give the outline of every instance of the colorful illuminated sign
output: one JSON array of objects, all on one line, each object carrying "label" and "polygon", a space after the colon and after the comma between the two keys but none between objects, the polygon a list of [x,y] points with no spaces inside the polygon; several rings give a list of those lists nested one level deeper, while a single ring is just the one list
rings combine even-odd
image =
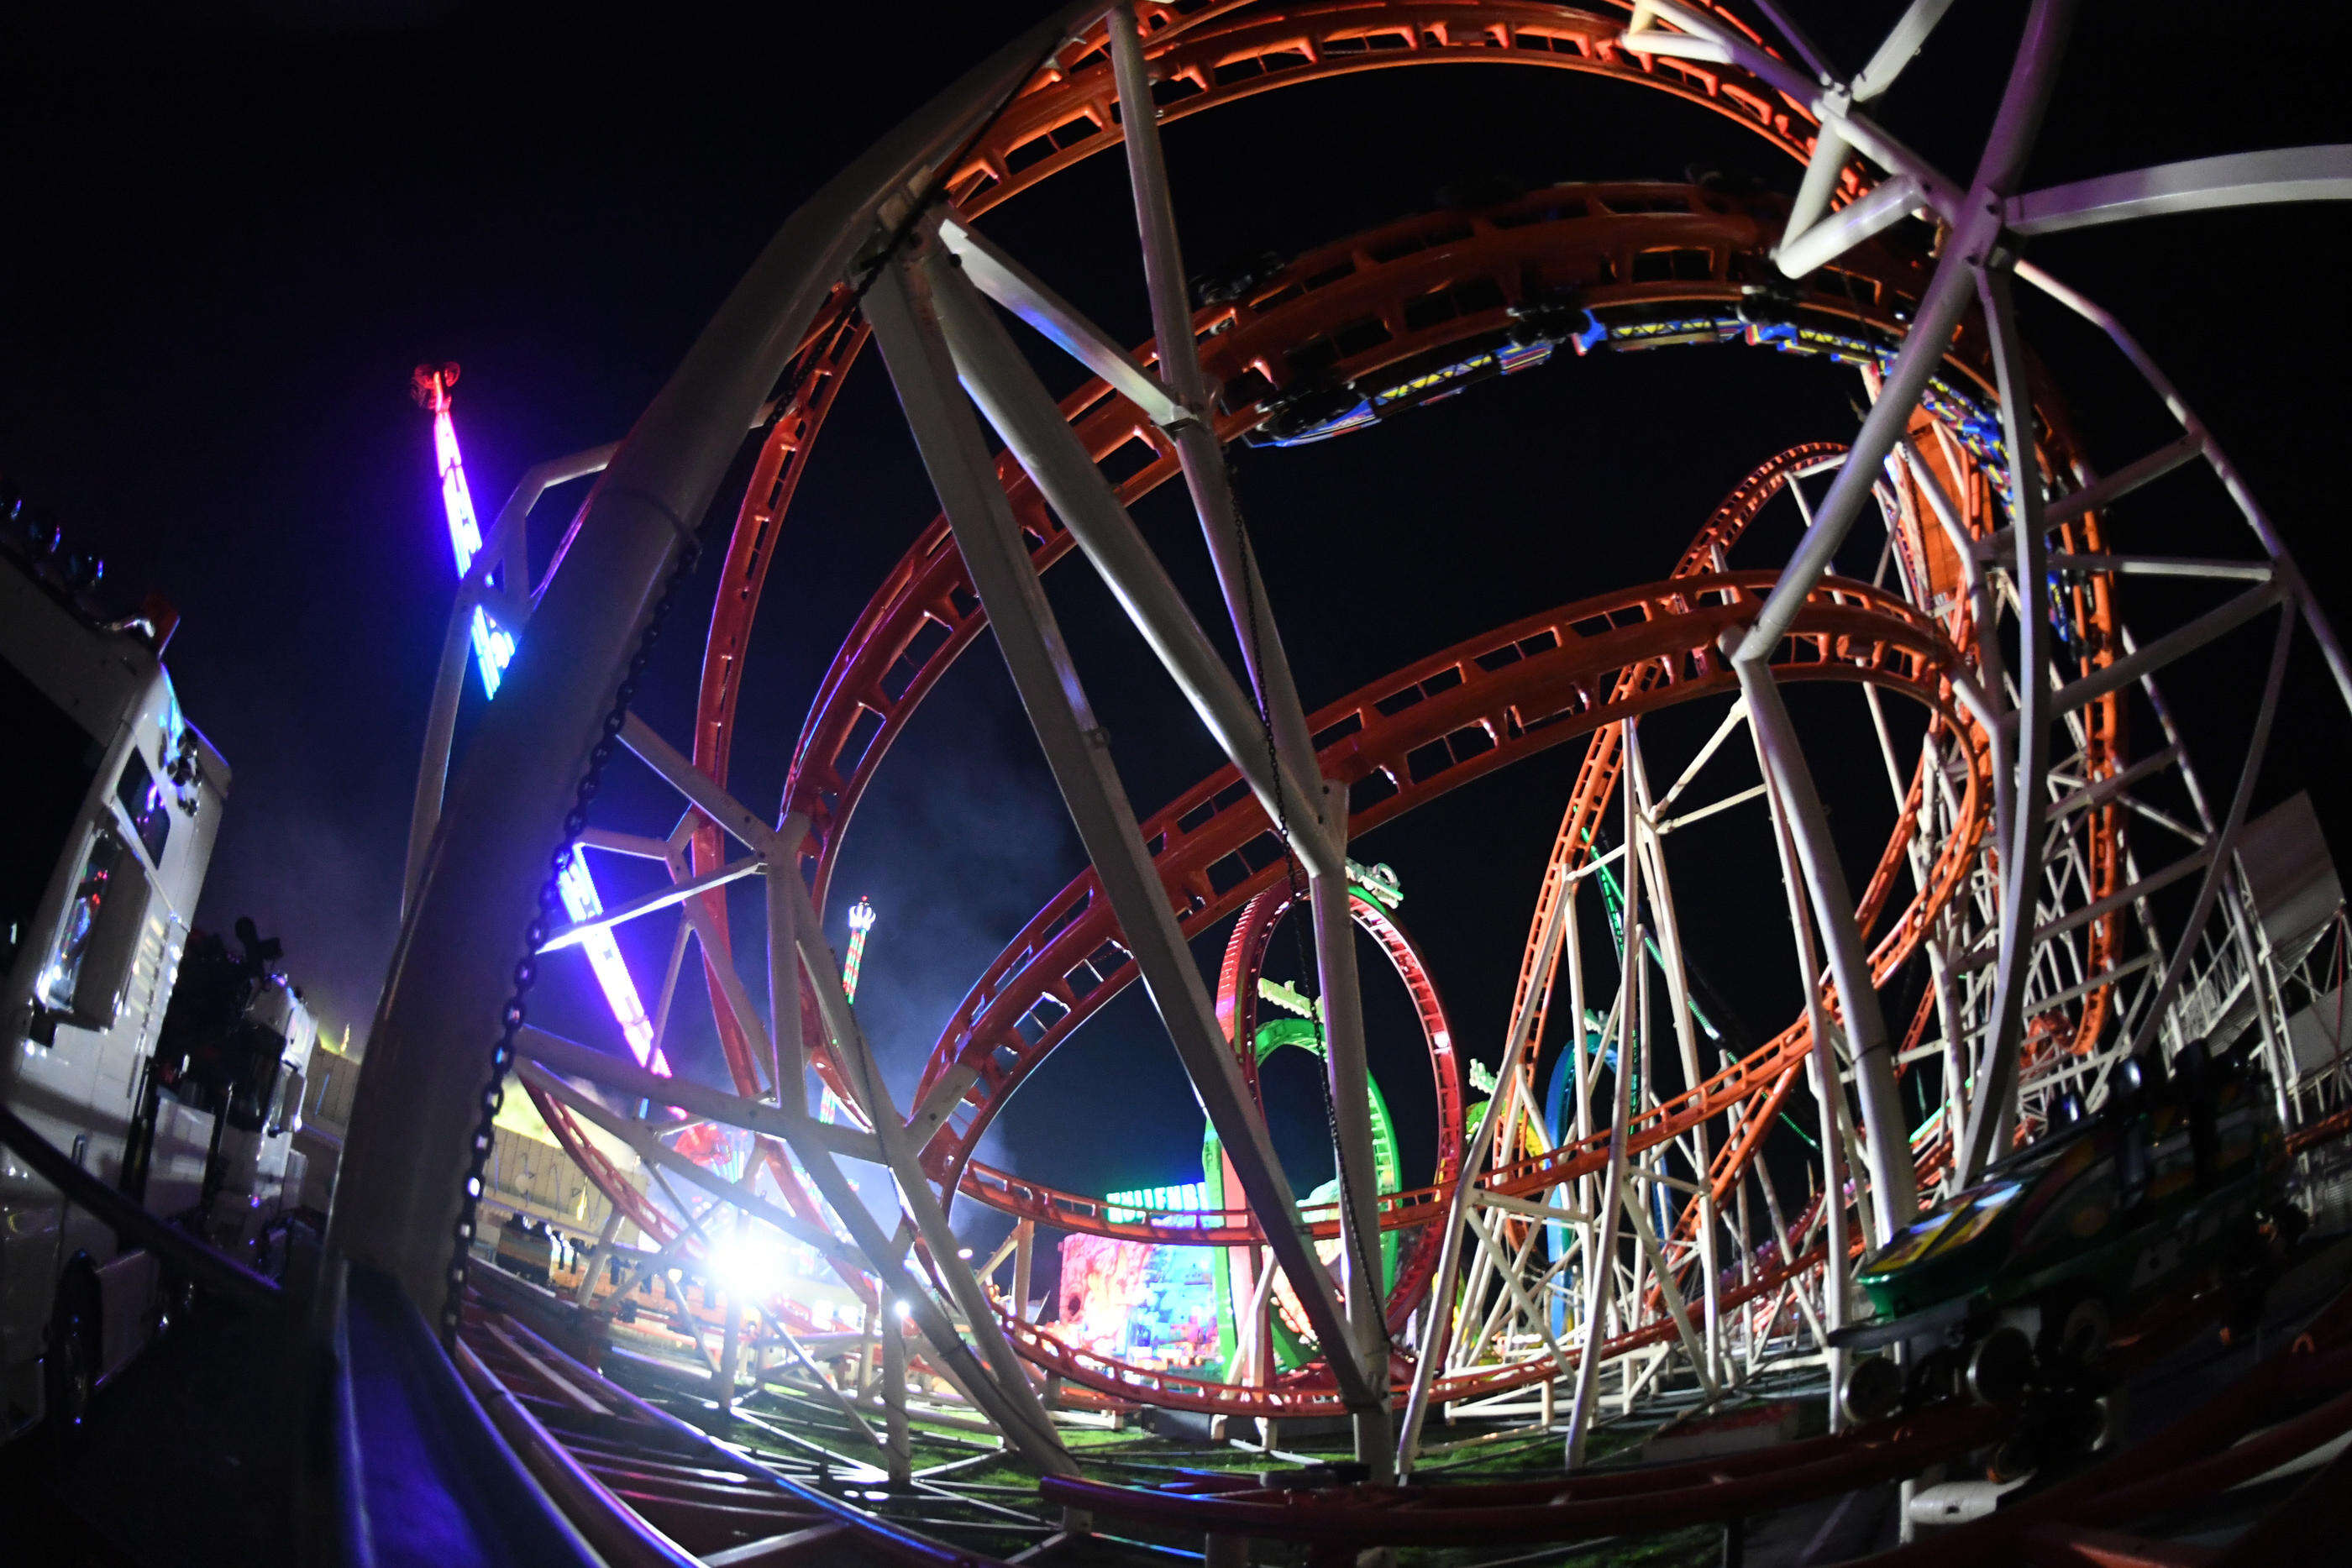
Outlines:
[{"label": "colorful illuminated sign", "polygon": [[1217,1300],[1209,1249],[1152,1244],[1115,1239],[1073,1235],[1061,1241],[1057,1335],[1066,1342],[1141,1366],[1197,1367],[1216,1359],[1219,1331]]}]

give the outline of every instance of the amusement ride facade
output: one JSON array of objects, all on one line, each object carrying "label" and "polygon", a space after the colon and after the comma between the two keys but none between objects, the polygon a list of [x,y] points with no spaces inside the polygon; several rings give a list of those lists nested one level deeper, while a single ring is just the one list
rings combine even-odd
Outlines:
[{"label": "amusement ride facade", "polygon": [[[474,1343],[465,1301],[488,1117],[515,1082],[625,1220],[669,1257],[704,1253],[724,1211],[816,1252],[863,1302],[883,1358],[919,1357],[1072,1507],[1339,1545],[1598,1534],[1633,1513],[1732,1519],[1769,1506],[1752,1464],[1602,1491],[1408,1489],[1440,1413],[1540,1420],[1577,1473],[1602,1414],[1734,1399],[1778,1365],[1850,1372],[1854,1263],[2013,1151],[2074,1122],[2227,1022],[2267,1072],[2290,1149],[2316,1149],[2344,1125],[2345,1071],[2295,1051],[2291,1017],[2336,952],[2333,924],[2286,921],[2254,862],[2296,819],[2252,810],[2291,651],[2306,640],[2352,704],[2352,667],[2275,530],[2208,432],[2120,321],[2021,254],[2032,235],[2186,210],[2352,194],[2347,149],[2238,154],[2032,191],[2021,179],[2053,87],[2070,6],[2035,4],[1977,168],[1934,169],[1871,116],[1947,9],[1918,0],[1860,73],[1841,77],[1776,6],[1643,0],[1628,13],[1509,0],[1076,6],[1006,47],[876,147],[787,222],[625,442],[540,467],[467,549],[419,795],[404,942],[370,1049],[330,1239]],[[1703,343],[1820,355],[1854,367],[1869,409],[1853,438],[1769,454],[1697,528],[1671,574],[1496,626],[1308,711],[1289,673],[1300,614],[1261,584],[1224,450],[1331,439],[1560,356]],[[1501,62],[1611,78],[1726,117],[1802,172],[1793,199],[1730,182],[1561,183],[1403,218],[1190,292],[1157,127],[1307,82],[1410,67]],[[913,715],[983,631],[992,632],[1090,862],[977,976],[906,1090],[884,1082],[823,929],[851,819]],[[852,363],[878,349],[942,508],[876,590],[814,694],[776,810],[728,792],[757,612],[791,594],[794,495]],[[1569,743],[1584,748],[1531,913],[1499,1067],[1483,1107],[1391,879],[1349,858],[1351,839],[1511,764]],[[1144,983],[1210,1122],[1204,1202],[1163,1210],[1054,1189],[978,1159],[982,1134],[1045,1061],[1133,981]],[[1040,1388],[1218,1423],[1346,1421],[1361,1479],[1334,1490],[1121,1500],[1066,1444]],[[1226,1354],[1190,1369],[1133,1363],[1060,1336],[1029,1300],[1038,1233],[1219,1249]],[[1110,590],[1229,765],[1155,810],[1130,805],[1039,579],[1076,549]],[[1769,1040],[1732,1045],[1696,998],[1677,917],[1676,831],[1734,810],[1772,846],[1786,894],[1751,888],[1804,1004]],[[1083,160],[1125,157],[1157,340],[1116,342],[986,235],[985,215]],[[2100,474],[2017,324],[2025,295],[2088,321],[2179,423],[2178,440]],[[525,997],[542,955],[655,917],[675,925],[660,1005],[624,1019],[626,1055],[535,1029]],[[721,561],[692,734],[665,737],[629,708],[707,511],[750,429],[758,451]],[[1356,930],[1395,966],[1422,1025],[1438,1108],[1433,1180],[1406,1187],[1367,1076]],[[1990,1439],[1988,1411],[1958,1396],[1785,1452],[1788,1498],[1906,1475]],[[1274,1150],[1255,1087],[1260,1057],[1286,1041],[1315,1051],[1327,1083],[1337,1195],[1303,1207]],[[2189,757],[2165,683],[2236,632],[2270,640],[2243,753]],[[1129,515],[1143,496],[1182,480],[1245,667],[1233,670]],[[2208,553],[2133,554],[2130,495],[2179,469],[2219,480]],[[1884,772],[1897,827],[1858,886],[1831,841],[1819,778]],[[672,1078],[661,1050],[692,949],[732,1082]],[[675,831],[592,818],[596,781],[625,749],[681,796]],[[457,696],[488,605],[505,682],[443,799]],[[1782,698],[1792,685],[1853,688],[1878,745],[1823,756]],[[534,590],[522,529],[547,486],[603,470],[559,560]],[[1286,917],[1305,925],[1318,998],[1289,1023],[1265,1016],[1265,964]],[[658,863],[667,888],[605,908],[572,844]],[[1719,723],[1679,764],[1644,760],[1644,717],[1685,704]],[[1003,313],[1045,334],[1093,378],[1055,400],[1033,371]],[[1012,1239],[975,1262],[950,1224],[959,1202],[1009,1215]],[[1785,561],[1741,547],[1769,506],[1798,511],[1801,542]],[[2191,585],[2187,615],[2136,622],[2133,588],[2152,577]],[[904,1212],[878,1218],[851,1184],[857,1165],[887,1171]],[[742,930],[719,889],[754,877],[765,923]],[[1741,753],[1761,782],[1715,792],[1707,765]],[[1213,988],[1192,945],[1231,923]],[[641,1189],[603,1152],[617,1138],[651,1171]]]}]

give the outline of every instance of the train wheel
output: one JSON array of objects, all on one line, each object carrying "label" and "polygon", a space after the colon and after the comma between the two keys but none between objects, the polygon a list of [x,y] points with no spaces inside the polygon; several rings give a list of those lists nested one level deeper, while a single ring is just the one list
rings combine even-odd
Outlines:
[{"label": "train wheel", "polygon": [[1846,1372],[1840,1397],[1846,1416],[1857,1424],[1869,1424],[1893,1414],[1902,1402],[1906,1385],[1902,1370],[1885,1356],[1871,1355],[1856,1359]]},{"label": "train wheel", "polygon": [[1969,1396],[1980,1404],[2007,1404],[2018,1399],[2024,1394],[2032,1370],[2032,1346],[2020,1329],[2005,1326],[1994,1329],[1971,1350],[1966,1362],[1965,1381]]},{"label": "train wheel", "polygon": [[2104,1301],[2095,1294],[2083,1294],[2063,1303],[2055,1313],[2045,1313],[2042,1349],[2044,1359],[2073,1368],[2093,1367],[2105,1356],[2111,1333],[2111,1316]]},{"label": "train wheel", "polygon": [[1986,1478],[1995,1482],[2007,1482],[2023,1479],[2038,1470],[2042,1461],[2042,1443],[2038,1432],[2022,1428],[2003,1440],[1993,1448],[1987,1461]]}]

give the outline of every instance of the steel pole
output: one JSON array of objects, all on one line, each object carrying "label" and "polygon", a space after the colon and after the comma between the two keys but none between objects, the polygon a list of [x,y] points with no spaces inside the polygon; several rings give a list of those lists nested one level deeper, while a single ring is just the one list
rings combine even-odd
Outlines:
[{"label": "steel pole", "polygon": [[1204,1109],[1323,1346],[1344,1399],[1353,1408],[1374,1398],[1352,1354],[1339,1304],[1298,1220],[1297,1203],[1159,877],[1040,583],[1019,540],[1018,528],[931,310],[923,273],[899,264],[877,279],[866,307],[928,470],[988,614],[992,631],[1127,944]]},{"label": "steel pole", "polygon": [[[2005,272],[1989,267],[1979,271],[1979,290],[1993,351],[2009,474],[2019,630],[2017,725],[2011,750],[2014,771],[2010,803],[2013,815],[2000,870],[2000,916],[1993,1015],[1976,1062],[1967,1127],[1950,1130],[1955,1138],[1955,1190],[1968,1187],[1992,1157],[1998,1132],[2012,1124],[2024,1000],[2037,947],[2035,933],[2042,872],[2053,708],[2050,615],[2042,591],[2047,549],[2032,402]],[[1998,628],[1988,622],[1979,636],[1996,637]]]},{"label": "steel pole", "polygon": [[[1335,1156],[1340,1179],[1343,1281],[1354,1354],[1364,1374],[1371,1398],[1351,1412],[1357,1462],[1367,1466],[1376,1482],[1392,1479],[1394,1458],[1390,1415],[1389,1347],[1381,1279],[1377,1179],[1370,1118],[1369,1073],[1349,883],[1344,873],[1310,876],[1325,1051],[1327,1083],[1335,1127]],[[1327,820],[1345,825],[1345,787],[1327,783]]]},{"label": "steel pole", "polygon": [[1907,1131],[1894,1081],[1891,1041],[1856,921],[1855,907],[1810,771],[1804,762],[1778,685],[1768,666],[1733,661],[1749,706],[1750,725],[1771,791],[1768,794],[1794,847],[1826,946],[1849,1040],[1866,1129],[1877,1239],[1883,1242],[1910,1220],[1916,1208],[1916,1175],[1909,1157]]}]

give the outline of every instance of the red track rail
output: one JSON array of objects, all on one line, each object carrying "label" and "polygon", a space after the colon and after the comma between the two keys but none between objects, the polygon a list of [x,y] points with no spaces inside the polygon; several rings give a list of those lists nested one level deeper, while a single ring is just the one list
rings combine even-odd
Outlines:
[{"label": "red track rail", "polygon": [[[1736,1520],[1900,1478],[1985,1444],[2008,1427],[2010,1411],[1949,1403],[1855,1431],[1680,1465],[1522,1482],[1292,1490],[1222,1478],[1153,1490],[1057,1477],[1040,1483],[1047,1498],[1107,1514],[1211,1535],[1304,1542],[1324,1548],[1547,1542]],[[2352,1358],[2339,1348],[2352,1333],[2352,1292],[2339,1297],[2307,1331],[2242,1381],[2157,1436],[2025,1503],[1870,1562],[1871,1568],[1932,1568],[2015,1562],[2025,1532],[2061,1524],[2115,1525],[2185,1506],[2317,1447],[2352,1423]],[[2347,1499],[2322,1488],[2352,1468],[2342,1460],[2305,1490],[2332,1520],[2352,1514]],[[2249,1442],[2231,1443],[2288,1402],[2326,1401]],[[2230,1563],[2320,1561],[2318,1557],[2232,1552]],[[2258,1546],[2268,1529],[2299,1527],[2284,1511],[2249,1537]],[[2121,1556],[2062,1558],[2055,1561],[2131,1563]]]},{"label": "red track rail", "polygon": [[[1217,423],[1225,440],[1255,427],[1301,388],[1407,378],[1455,348],[1507,330],[1517,309],[1572,300],[1599,315],[1676,303],[1720,307],[1763,268],[1784,206],[1683,187],[1611,185],[1551,189],[1478,212],[1411,217],[1303,256],[1232,302],[1199,313],[1204,364],[1224,393]],[[1730,72],[1628,54],[1612,43],[1622,21],[1538,4],[1339,4],[1286,7],[1210,5],[1187,17],[1147,5],[1148,48],[1172,119],[1285,85],[1407,64],[1513,61],[1619,77],[1706,104],[1801,158],[1811,145],[1805,115]],[[822,687],[797,750],[785,805],[809,815],[819,900],[855,802],[908,716],[984,622],[942,522],[936,520],[870,604]],[[696,763],[724,782],[750,628],[791,497],[865,330],[843,294],[812,329],[793,371],[782,411],[763,446],[730,545],[710,634],[694,742]],[[1044,70],[976,147],[950,188],[972,216],[1118,140],[1100,47],[1082,41]],[[971,1071],[952,1107],[929,1102],[928,1166],[992,1203],[1069,1227],[1077,1200],[969,1165],[970,1149],[1006,1089],[1035,1063],[1001,1043],[980,1061],[930,1064],[924,1089]],[[1919,261],[1872,246],[1817,277],[1804,307],[1895,340],[1925,275]],[[1066,404],[1082,438],[1132,500],[1174,474],[1173,452],[1136,411],[1096,383]],[[1070,544],[1009,458],[1003,474],[1041,570]],[[723,1051],[740,1089],[758,1086],[747,1037],[714,981],[710,988]],[[1743,1091],[1756,1126],[1784,1097],[1801,1050]],[[651,1235],[667,1235],[659,1215],[607,1170],[600,1182]],[[763,1139],[761,1151],[793,1208],[814,1211],[781,1152]],[[601,1164],[559,1106],[541,1105],[561,1138],[594,1176]],[[1948,365],[1986,393],[1981,346],[1964,331]],[[1383,1226],[1418,1223],[1426,1194],[1385,1203]],[[1643,257],[1660,252],[1703,258],[1701,277],[1685,265],[1646,277]],[[1539,1159],[1501,1176],[1534,1191],[1556,1178]],[[1093,1008],[1049,985],[1030,1008],[1051,997],[1068,1024]],[[1897,963],[1916,940],[1923,899],[1897,925]],[[719,931],[705,967],[726,954],[724,904],[707,900]],[[1872,886],[1883,901],[1899,851],[1893,845]],[[693,845],[698,869],[719,852],[707,827]],[[1182,890],[1196,908],[1228,904],[1194,883]],[[1717,1166],[1734,1175],[1747,1149],[1733,1143]],[[819,1040],[813,1060],[828,1078],[833,1067]],[[1440,734],[1420,743],[1443,749],[1462,743]]]}]

